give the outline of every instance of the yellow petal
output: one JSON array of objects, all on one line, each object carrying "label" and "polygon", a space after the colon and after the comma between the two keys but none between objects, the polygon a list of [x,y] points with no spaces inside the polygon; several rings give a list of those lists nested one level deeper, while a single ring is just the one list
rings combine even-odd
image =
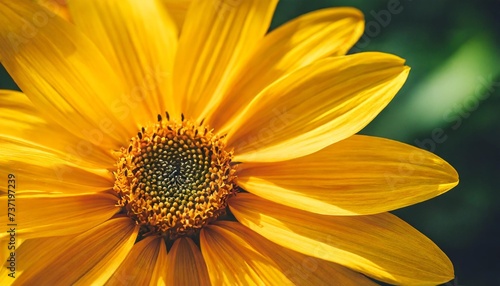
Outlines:
[{"label": "yellow petal", "polygon": [[283,25],[264,37],[257,49],[246,62],[233,81],[230,89],[209,121],[214,129],[223,131],[231,128],[232,118],[239,114],[250,101],[265,88],[281,77],[297,69],[310,64],[324,57],[331,56],[344,55],[347,51],[358,39],[362,34],[364,26],[363,15],[359,10],[351,8],[334,8],[316,11],[303,15]]},{"label": "yellow petal", "polygon": [[210,225],[202,229],[200,237],[200,243],[203,256],[206,262],[212,285],[286,285],[291,283],[274,262],[264,255],[260,253],[248,242],[246,237],[241,237],[231,231],[215,225]]},{"label": "yellow petal", "polygon": [[126,112],[133,116],[138,123],[145,124],[156,119],[158,114],[164,114],[165,111],[176,112],[173,99],[171,77],[177,45],[177,28],[159,1],[151,0],[73,0],[68,2],[74,24],[87,35],[96,45],[122,79],[122,83],[126,88],[125,93],[119,96],[127,108]]},{"label": "yellow petal", "polygon": [[54,13],[66,20],[70,22],[70,16],[67,5],[66,0],[35,0],[36,3],[43,6]]},{"label": "yellow petal", "polygon": [[[48,148],[31,142],[15,138],[0,136],[0,175],[6,177],[10,174],[16,176],[15,188],[16,192],[35,191],[41,191],[55,193],[68,193],[72,194],[96,192],[112,188],[114,180],[112,173],[105,169],[84,167],[64,159],[60,155]],[[7,191],[8,185],[1,184],[0,191]]]},{"label": "yellow petal", "polygon": [[167,260],[166,285],[210,285],[210,282],[206,266],[199,248],[195,244],[190,238],[179,238],[174,243],[168,255]]},{"label": "yellow petal", "polygon": [[403,285],[418,284],[438,284],[446,282],[453,278],[453,267],[449,259],[432,241],[397,217],[388,213],[366,216],[329,216],[319,215],[277,204],[248,193],[242,193],[229,200],[230,209],[239,222],[275,243],[299,252],[309,256],[331,261],[345,266],[381,281],[393,284]]},{"label": "yellow petal", "polygon": [[86,139],[109,150],[114,149],[126,142],[138,131],[132,118],[123,114],[119,96],[124,93],[117,76],[98,50],[75,26],[56,16],[50,11],[30,1],[9,1],[1,0],[0,5],[0,57],[3,65],[19,86],[43,115],[52,122],[57,122],[70,132],[81,138]]},{"label": "yellow petal", "polygon": [[173,19],[176,23],[178,28],[180,29],[183,25],[188,9],[193,0],[162,0],[162,3],[166,6],[167,10]]},{"label": "yellow petal", "polygon": [[167,250],[164,242],[160,246],[160,248],[156,262],[153,271],[150,284],[152,285],[163,286],[167,286],[166,282],[167,278],[166,276],[167,268]]},{"label": "yellow petal", "polygon": [[189,118],[201,120],[205,115],[219,101],[223,91],[237,68],[250,53],[262,38],[268,29],[277,0],[223,1],[216,0],[204,0],[191,5],[182,30],[174,71],[174,93],[182,97],[181,110]]},{"label": "yellow petal", "polygon": [[[0,221],[4,226],[8,223],[12,223],[11,218],[13,218],[16,224],[16,234],[21,238],[25,239],[58,235],[68,235],[83,232],[107,220],[120,210],[115,206],[118,200],[116,196],[106,193],[91,194],[74,196],[40,195],[16,195],[14,203],[9,195],[0,197],[0,202],[6,208],[0,208]],[[5,232],[1,232],[0,238],[4,238],[10,235]],[[7,209],[8,202],[15,204],[9,206],[15,209]]]},{"label": "yellow petal", "polygon": [[259,94],[245,109],[235,122],[228,134],[228,145],[235,148],[234,162],[270,162],[290,159],[310,154],[356,133],[369,123],[390,101],[406,80],[409,70],[403,63],[402,59],[392,55],[381,53],[362,53],[353,55],[323,59],[301,69],[279,80]]},{"label": "yellow petal", "polygon": [[49,253],[43,257],[29,257],[35,261],[17,280],[18,285],[103,285],[120,265],[132,248],[138,232],[139,227],[134,224],[128,217],[123,217],[110,220],[92,229],[77,236],[55,251]]},{"label": "yellow petal", "polygon": [[[160,251],[166,251],[165,247],[160,246],[165,243],[162,238],[150,236],[142,240],[135,244],[123,262],[106,283],[106,285],[150,285],[151,280],[154,268],[157,263],[158,258],[160,258]],[[152,285],[157,285],[156,283],[152,283]]]},{"label": "yellow petal", "polygon": [[[16,281],[18,277],[22,275],[25,270],[30,268],[35,263],[41,260],[36,258],[43,258],[52,253],[59,253],[61,248],[66,244],[71,242],[75,238],[72,234],[71,236],[60,236],[29,239],[20,244],[16,243],[17,244],[15,249],[11,249],[14,254],[16,260],[15,271],[15,279],[4,279],[8,281],[2,281],[2,286],[10,285]],[[11,273],[11,269],[8,269],[10,262],[7,261],[0,270],[0,277],[7,277],[8,274]],[[8,249],[6,245],[4,249]],[[6,259],[2,259],[2,261],[6,261]]]},{"label": "yellow petal", "polygon": [[[0,90],[0,101],[2,104],[0,107],[0,136],[4,135],[10,137],[21,139],[43,146],[44,150],[48,149],[55,154],[69,162],[81,166],[96,168],[110,168],[116,161],[108,150],[104,150],[100,145],[96,145],[89,141],[79,138],[68,132],[57,123],[47,121],[24,94],[16,91]],[[32,159],[24,161],[26,163]]]},{"label": "yellow petal", "polygon": [[245,163],[238,166],[238,184],[246,190],[268,200],[306,211],[328,215],[361,215],[381,213],[421,202],[446,192],[458,183],[458,174],[448,163],[432,153],[398,142],[381,138],[355,135],[312,154],[287,161],[270,163]]},{"label": "yellow petal", "polygon": [[280,246],[271,242],[248,228],[237,222],[223,221],[216,221],[216,225],[236,235],[250,245],[259,253],[265,256],[273,261],[294,285],[350,285],[354,286],[361,285],[376,285],[373,282],[364,276],[347,268],[331,262],[302,254]]}]

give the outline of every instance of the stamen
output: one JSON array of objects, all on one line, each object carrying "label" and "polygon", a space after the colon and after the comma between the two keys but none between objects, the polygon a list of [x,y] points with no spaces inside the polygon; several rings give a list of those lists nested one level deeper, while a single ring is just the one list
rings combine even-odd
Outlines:
[{"label": "stamen", "polygon": [[[114,189],[119,195],[119,205],[123,207],[128,215],[145,229],[142,233],[159,234],[173,240],[180,236],[190,236],[196,234],[205,225],[225,213],[227,199],[235,193],[236,189],[234,164],[231,164],[232,152],[225,151],[225,144],[221,137],[215,134],[209,129],[201,124],[195,124],[188,120],[181,114],[182,122],[164,121],[158,114],[158,122],[150,126],[143,127],[131,141],[129,146],[121,149],[115,174],[116,179]],[[170,116],[166,111],[167,120]]]}]

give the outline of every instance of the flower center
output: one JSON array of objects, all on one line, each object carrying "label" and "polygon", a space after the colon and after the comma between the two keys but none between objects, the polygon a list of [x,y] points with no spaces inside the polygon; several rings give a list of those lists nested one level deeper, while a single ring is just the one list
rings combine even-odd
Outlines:
[{"label": "flower center", "polygon": [[215,134],[201,123],[196,125],[191,121],[183,119],[180,123],[171,121],[167,112],[167,121],[158,114],[158,122],[142,128],[141,132],[131,139],[129,147],[120,149],[115,176],[115,184],[114,189],[120,197],[118,204],[123,207],[127,214],[141,226],[143,235],[160,234],[172,240],[180,236],[191,236],[197,233],[203,226],[212,221],[225,212],[227,199],[236,191],[234,169],[231,165],[232,152],[228,152],[224,150],[225,145],[221,137]]}]

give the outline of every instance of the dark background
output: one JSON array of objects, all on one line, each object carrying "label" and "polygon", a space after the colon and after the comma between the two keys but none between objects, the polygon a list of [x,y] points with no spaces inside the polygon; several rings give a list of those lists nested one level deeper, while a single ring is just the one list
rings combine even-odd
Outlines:
[{"label": "dark background", "polygon": [[[446,285],[500,285],[500,237],[499,233],[500,211],[500,191],[496,180],[500,178],[500,1],[419,1],[405,0],[369,1],[313,0],[308,1],[292,0],[281,0],[273,23],[275,27],[299,15],[322,8],[338,6],[349,6],[356,7],[365,13],[367,31],[351,52],[378,51],[392,53],[404,58],[412,69],[408,81],[396,97],[382,113],[360,133],[389,138],[415,145],[438,154],[456,168],[460,176],[460,184],[448,193],[434,199],[395,212],[438,244],[454,263],[456,280]],[[15,85],[0,66],[0,88],[16,89]],[[387,8],[394,4],[397,11]]]}]

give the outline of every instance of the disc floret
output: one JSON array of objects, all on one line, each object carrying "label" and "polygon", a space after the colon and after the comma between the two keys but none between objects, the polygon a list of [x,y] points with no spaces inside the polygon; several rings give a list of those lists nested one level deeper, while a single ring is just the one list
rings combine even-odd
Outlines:
[{"label": "disc floret", "polygon": [[196,124],[183,118],[181,122],[170,121],[167,113],[167,121],[158,114],[158,122],[149,126],[143,127],[137,135],[132,138],[128,147],[123,147],[118,153],[117,169],[114,173],[116,179],[114,189],[120,198],[118,204],[123,207],[127,214],[142,226],[145,234],[160,234],[172,240],[180,236],[191,236],[197,233],[203,226],[212,221],[225,212],[227,200],[236,190],[234,169],[231,164],[232,152],[225,151],[225,144],[222,137],[215,134],[202,124]]}]

